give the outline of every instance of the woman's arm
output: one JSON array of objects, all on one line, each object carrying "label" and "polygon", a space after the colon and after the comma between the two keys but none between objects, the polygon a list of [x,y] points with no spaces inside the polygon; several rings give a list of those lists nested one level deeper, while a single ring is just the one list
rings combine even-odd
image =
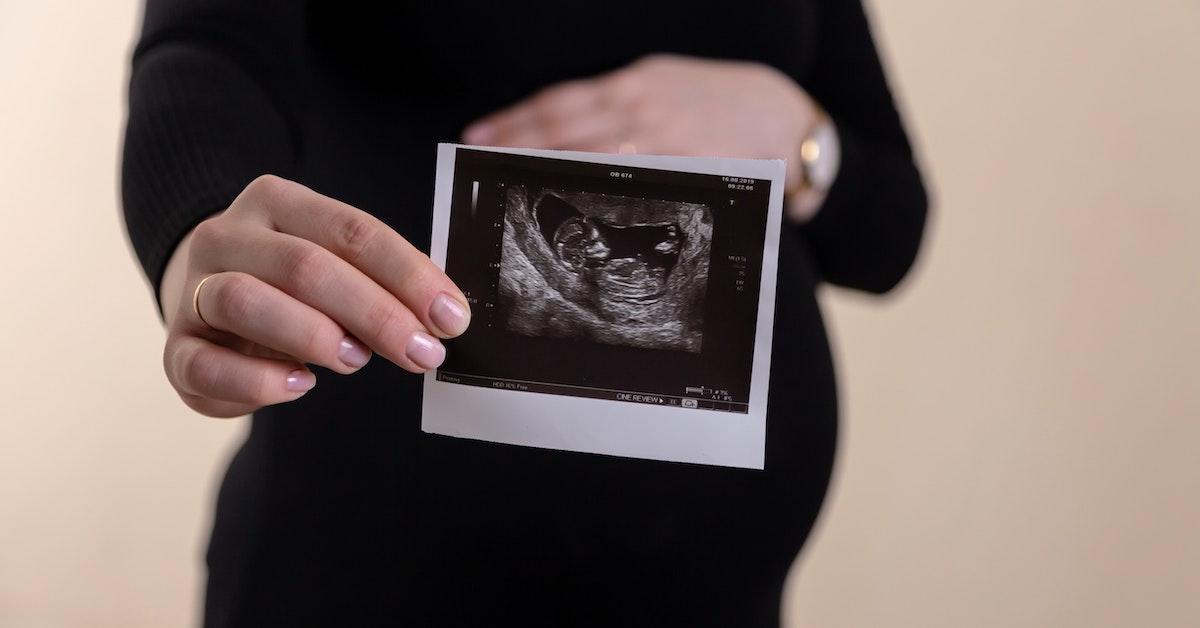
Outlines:
[{"label": "woman's arm", "polygon": [[162,360],[167,378],[186,405],[208,416],[240,416],[267,405],[297,400],[317,383],[309,363],[345,376],[358,371],[375,353],[417,374],[440,365],[446,353],[440,340],[460,335],[470,323],[470,309],[463,294],[431,260],[383,222],[362,211],[280,177],[258,175],[290,171],[299,149],[295,124],[303,98],[298,41],[303,31],[303,4],[279,0],[152,0],[147,7],[144,31],[134,56],[123,170],[123,191],[129,236],[159,296],[168,327]]},{"label": "woman's arm", "polygon": [[820,23],[814,72],[803,85],[834,121],[840,141],[841,155],[838,174],[815,218],[797,228],[810,244],[821,278],[838,285],[880,293],[890,290],[901,280],[913,263],[922,238],[927,208],[927,195],[881,65],[860,0],[828,0],[820,5]]},{"label": "woman's arm", "polygon": [[295,128],[303,93],[302,80],[297,71],[305,2],[283,0],[147,0],[141,36],[133,55],[122,172],[123,207],[130,240],[159,299],[165,267],[184,236],[201,220],[226,207],[257,176],[264,173],[290,174],[299,148]]}]

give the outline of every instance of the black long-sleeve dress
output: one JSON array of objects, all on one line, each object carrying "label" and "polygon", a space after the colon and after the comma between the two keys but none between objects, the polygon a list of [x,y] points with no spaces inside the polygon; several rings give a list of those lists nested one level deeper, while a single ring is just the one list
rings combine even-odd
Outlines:
[{"label": "black long-sleeve dress", "polygon": [[191,226],[228,203],[256,175],[275,172],[373,213],[426,251],[430,231],[435,143],[456,140],[466,123],[556,81],[610,71],[652,51],[767,62],[790,75],[830,112],[839,130],[843,153],[840,174],[816,220],[803,227],[787,226],[781,240],[765,472],[550,451],[426,435],[419,431],[420,379],[378,357],[353,377],[318,371],[319,385],[300,400],[256,412],[249,438],[232,461],[220,492],[209,551],[206,626],[333,625],[589,625],[776,626],[783,578],[810,530],[824,496],[834,456],[837,412],[833,368],[814,289],[819,280],[873,292],[887,291],[907,272],[920,242],[927,205],[924,190],[858,0],[759,2],[391,2],[271,0],[149,0],[133,60],[123,170],[124,205],[130,238],[153,285],[157,286],[172,250]]}]

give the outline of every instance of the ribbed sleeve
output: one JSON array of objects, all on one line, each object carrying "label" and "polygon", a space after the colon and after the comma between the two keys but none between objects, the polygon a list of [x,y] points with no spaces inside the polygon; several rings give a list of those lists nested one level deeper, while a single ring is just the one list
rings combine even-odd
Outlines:
[{"label": "ribbed sleeve", "polygon": [[[222,29],[220,3],[206,3],[203,21],[196,17],[198,2],[152,2],[147,5],[145,28],[133,58],[122,166],[122,193],[124,214],[131,243],[156,294],[167,262],[183,236],[199,221],[227,207],[248,182],[262,173],[288,174],[294,164],[298,148],[293,130],[296,96],[286,85],[287,74],[268,75],[273,64],[286,64],[289,46],[282,44],[269,52],[271,28],[256,34],[263,42],[239,42],[237,35],[245,27]],[[231,10],[230,22],[240,24],[247,16]]]},{"label": "ribbed sleeve", "polygon": [[838,128],[842,157],[838,176],[816,218],[797,230],[809,243],[822,279],[838,285],[880,293],[890,290],[904,277],[915,259],[924,231],[928,201],[926,191],[882,68],[860,0],[830,0],[820,4],[817,50],[812,77],[802,82],[815,99],[828,111]]}]

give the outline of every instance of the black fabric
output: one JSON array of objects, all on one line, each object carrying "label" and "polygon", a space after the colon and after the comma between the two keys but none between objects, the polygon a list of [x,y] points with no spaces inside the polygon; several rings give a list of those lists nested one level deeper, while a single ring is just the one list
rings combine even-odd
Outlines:
[{"label": "black fabric", "polygon": [[832,114],[844,145],[842,169],[822,211],[807,227],[788,226],[782,239],[764,472],[548,451],[424,435],[419,430],[420,380],[379,358],[348,378],[318,370],[318,386],[299,401],[260,410],[221,487],[208,557],[206,626],[339,625],[592,625],[777,626],[782,581],[819,512],[834,458],[837,408],[833,367],[814,289],[820,281],[881,293],[896,285],[912,263],[923,229],[927,199],[858,1],[837,0],[778,2],[640,2],[374,3],[346,1],[150,0],[133,62],[123,173],[123,199],[130,238],[155,288],[174,247],[192,225],[225,206],[253,177],[267,172],[289,177],[379,216],[420,248],[429,249],[435,143],[457,140],[466,123],[557,81],[609,71],[652,51],[765,61],[790,75]]}]

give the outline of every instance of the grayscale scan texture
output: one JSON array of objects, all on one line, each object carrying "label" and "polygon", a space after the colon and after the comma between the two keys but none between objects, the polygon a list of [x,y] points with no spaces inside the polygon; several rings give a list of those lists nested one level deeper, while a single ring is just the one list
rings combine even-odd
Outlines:
[{"label": "grayscale scan texture", "polygon": [[609,344],[700,353],[703,341],[703,316],[714,220],[708,205],[588,192],[575,192],[518,185],[507,188],[498,289],[504,326],[508,331],[530,336],[587,340]]}]

